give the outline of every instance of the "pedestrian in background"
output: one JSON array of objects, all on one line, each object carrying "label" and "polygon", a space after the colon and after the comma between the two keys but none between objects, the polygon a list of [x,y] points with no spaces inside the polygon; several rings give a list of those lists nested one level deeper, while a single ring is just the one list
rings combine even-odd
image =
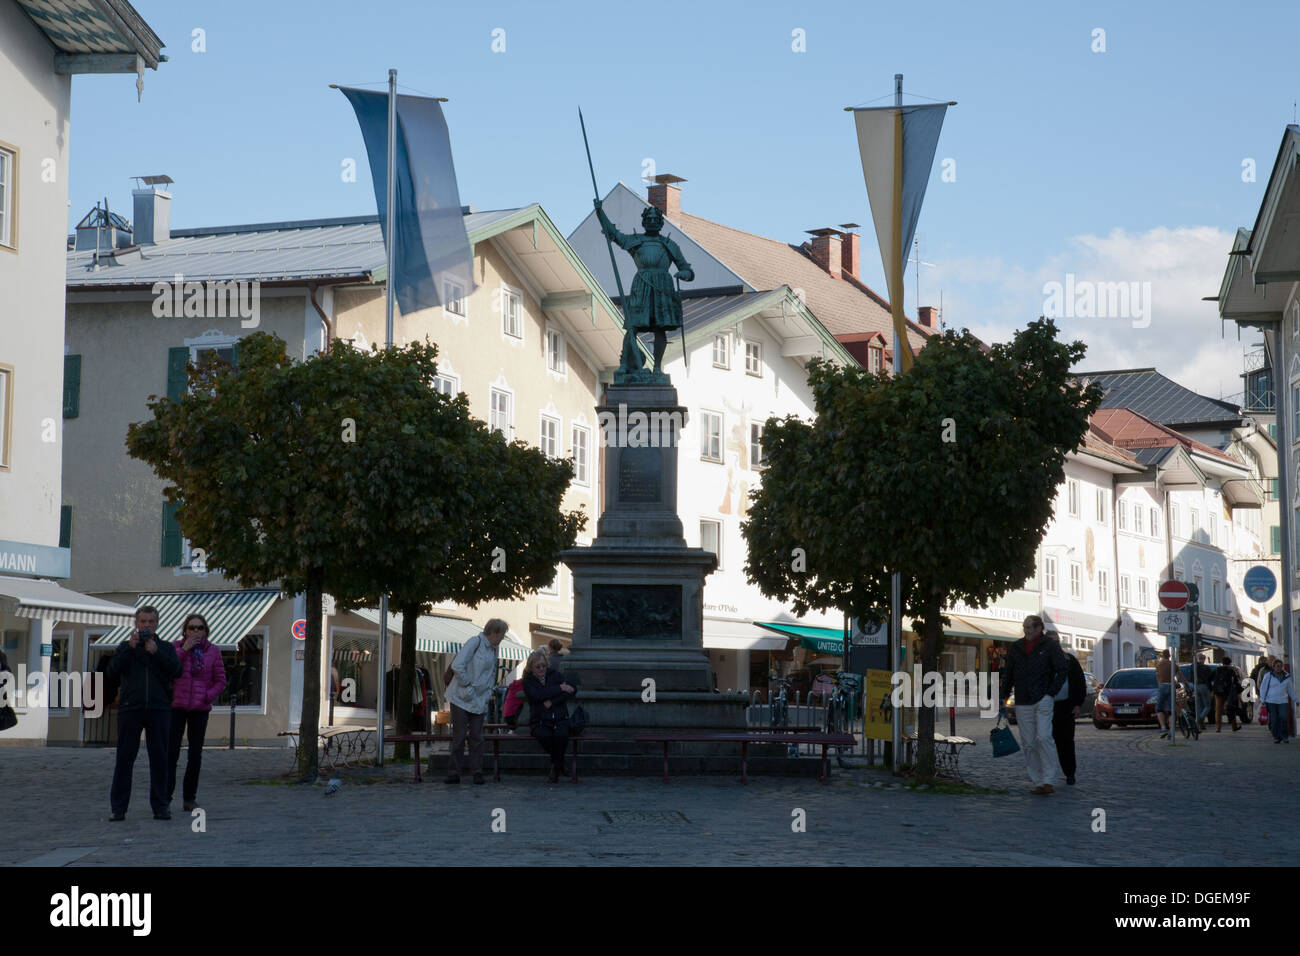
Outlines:
[{"label": "pedestrian in background", "polygon": [[1221,733],[1223,718],[1227,715],[1233,731],[1240,730],[1237,714],[1241,678],[1235,667],[1232,666],[1230,656],[1224,656],[1218,669],[1214,674],[1212,686],[1215,699],[1216,733]]},{"label": "pedestrian in background", "polygon": [[[507,687],[503,707],[503,715],[504,721],[510,729],[510,733],[514,733],[518,725],[518,715],[522,708],[526,696],[523,687],[523,676],[512,681]],[[524,667],[523,674],[527,675],[527,667]]]},{"label": "pedestrian in background", "polygon": [[1273,666],[1273,659],[1271,655],[1265,654],[1252,669],[1249,676],[1253,683],[1256,690],[1258,692],[1264,674],[1272,672]]},{"label": "pedestrian in background", "polygon": [[539,651],[530,655],[523,685],[530,704],[530,725],[532,734],[552,760],[547,782],[555,783],[564,769],[563,762],[569,736],[567,701],[577,693],[574,686],[564,681],[559,671],[549,666],[547,656]]},{"label": "pedestrian in background", "polygon": [[547,647],[548,657],[548,667],[558,671],[562,671],[564,644],[557,638],[552,638],[548,643]]},{"label": "pedestrian in background", "polygon": [[182,742],[188,729],[188,745],[187,766],[183,781],[183,809],[188,812],[197,809],[197,790],[206,730],[213,703],[219,698],[227,683],[224,665],[220,652],[210,641],[208,624],[202,615],[192,613],[183,621],[181,638],[173,643],[182,670],[173,687],[167,794],[169,805],[174,795],[177,769]]},{"label": "pedestrian in background", "polygon": [[453,736],[449,757],[449,771],[444,783],[457,785],[460,781],[463,753],[468,737],[469,749],[469,768],[475,784],[483,784],[483,726],[488,703],[492,694],[497,666],[497,648],[509,629],[507,623],[500,619],[490,619],[481,632],[463,646],[450,667],[453,675],[444,695],[449,703]]},{"label": "pedestrian in background", "polygon": [[1208,715],[1211,707],[1212,699],[1211,680],[1212,670],[1205,660],[1204,654],[1198,654],[1193,669],[1193,682],[1195,686],[1196,702],[1196,716],[1200,730],[1205,731]]},{"label": "pedestrian in background", "polygon": [[1296,698],[1293,682],[1282,660],[1274,658],[1272,671],[1262,674],[1259,693],[1261,705],[1267,706],[1269,727],[1276,743],[1289,742],[1292,705]]},{"label": "pedestrian in background", "polygon": [[[1067,679],[1054,698],[1054,708],[1052,724],[1052,733],[1061,769],[1065,776],[1067,785],[1074,785],[1076,781],[1075,723],[1081,706],[1087,695],[1087,685],[1081,665],[1073,654],[1065,653],[1067,668]],[[1056,640],[1055,632],[1047,632],[1049,638]]]},{"label": "pedestrian in background", "polygon": [[155,819],[171,820],[167,799],[167,767],[172,701],[171,684],[181,671],[173,644],[158,639],[158,612],[153,606],[144,606],[135,611],[135,624],[128,638],[121,643],[109,662],[107,673],[120,681],[118,712],[118,739],[114,772],[110,794],[112,822],[123,821],[129,804],[134,764],[139,748],[141,731],[145,734],[150,773],[150,802]]},{"label": "pedestrian in background", "polygon": [[1162,731],[1159,737],[1164,738],[1169,736],[1172,695],[1173,666],[1169,651],[1165,649],[1160,652],[1155,664],[1157,683],[1157,703],[1156,707],[1158,720]]},{"label": "pedestrian in background", "polygon": [[1067,681],[1068,667],[1059,643],[1045,636],[1042,618],[1036,615],[1027,616],[1022,625],[1024,637],[1011,645],[1000,674],[1001,700],[1006,701],[1014,688],[1016,720],[1031,782],[1035,784],[1030,792],[1040,795],[1055,793],[1053,783],[1060,771],[1060,763],[1052,733],[1054,698]]}]

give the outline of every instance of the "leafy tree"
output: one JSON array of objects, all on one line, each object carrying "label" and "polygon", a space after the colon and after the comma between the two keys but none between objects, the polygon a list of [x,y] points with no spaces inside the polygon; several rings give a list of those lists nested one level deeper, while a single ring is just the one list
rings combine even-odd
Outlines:
[{"label": "leafy tree", "polygon": [[[493,495],[494,470],[515,467],[538,483],[530,502],[551,500],[556,483],[568,484],[567,464],[548,462],[542,476],[523,446],[510,446],[469,416],[466,397],[448,398],[434,388],[436,348],[426,344],[366,353],[337,340],[328,353],[293,363],[279,338],[260,332],[242,340],[238,371],[214,361],[189,369],[191,389],[177,401],[151,398],[152,419],[128,427],[127,449],[169,483],[164,491],[186,536],[206,551],[208,564],[247,587],[276,582],[286,591],[306,593],[307,607],[301,740],[315,741],[319,728],[322,593],[329,590],[346,606],[373,602],[384,589],[397,590],[399,605],[413,610],[446,596],[470,603],[527,588],[544,556],[554,570],[555,552],[572,543],[574,517],[551,516],[561,530],[528,523],[527,504],[511,509]],[[472,547],[496,540],[516,564],[507,586],[492,575],[490,548],[476,554]],[[451,587],[419,589],[419,575],[432,576],[451,560],[467,564]],[[316,778],[316,747],[302,746],[298,765],[304,781]],[[403,649],[410,644],[410,677],[413,673],[415,613],[406,621]],[[536,538],[538,555],[514,550]],[[503,529],[505,517],[519,520],[519,530]],[[412,699],[409,675],[404,698]]]},{"label": "leafy tree", "polygon": [[[1012,342],[987,348],[965,330],[931,338],[908,373],[892,377],[814,360],[809,370],[818,418],[811,424],[793,417],[769,420],[764,431],[765,480],[751,495],[748,521],[741,526],[748,545],[747,575],[767,596],[791,601],[797,613],[834,608],[855,616],[883,615],[890,604],[891,573],[901,573],[903,614],[913,618],[921,640],[921,665],[926,672],[938,670],[944,607],[957,600],[981,607],[1034,575],[1036,550],[1049,521],[1066,454],[1079,448],[1101,391],[1070,378],[1069,369],[1086,352],[1083,343],[1061,344],[1052,321],[1040,319],[1016,334]],[[918,715],[918,780],[934,778],[934,708],[922,707]]]}]

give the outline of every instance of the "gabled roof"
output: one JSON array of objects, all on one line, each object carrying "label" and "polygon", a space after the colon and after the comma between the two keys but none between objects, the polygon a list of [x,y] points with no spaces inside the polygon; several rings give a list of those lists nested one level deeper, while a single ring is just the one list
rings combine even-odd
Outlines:
[{"label": "gabled roof", "polygon": [[56,73],[102,72],[135,72],[134,58],[139,57],[144,67],[155,69],[164,58],[159,54],[164,44],[127,0],[15,0],[59,53],[56,57]]},{"label": "gabled roof", "polygon": [[[682,212],[669,220],[737,274],[754,289],[772,289],[784,284],[803,291],[803,297],[812,311],[826,328],[835,335],[880,331],[888,337],[892,336],[892,320],[887,302],[859,281],[834,278],[810,258],[805,249]],[[927,336],[910,326],[910,343],[915,350],[922,347]]]},{"label": "gabled roof", "polygon": [[1182,386],[1151,368],[1078,373],[1078,377],[1100,384],[1105,391],[1101,404],[1102,409],[1122,408],[1130,409],[1151,421],[1175,427],[1202,426],[1235,427],[1243,424],[1243,416],[1239,407],[1231,403],[1206,397]]},{"label": "gabled roof", "polygon": [[1108,436],[1098,430],[1090,419],[1088,428],[1085,433],[1083,443],[1078,452],[1105,459],[1114,463],[1137,468],[1142,465],[1135,455],[1128,451],[1115,445],[1110,441]]},{"label": "gabled roof", "polygon": [[1143,461],[1142,450],[1171,448],[1180,446],[1190,453],[1196,453],[1229,463],[1240,468],[1245,467],[1242,463],[1221,451],[1187,436],[1167,426],[1154,421],[1130,408],[1099,408],[1090,419],[1090,427],[1100,433],[1102,438],[1118,448],[1132,452],[1139,461]]}]

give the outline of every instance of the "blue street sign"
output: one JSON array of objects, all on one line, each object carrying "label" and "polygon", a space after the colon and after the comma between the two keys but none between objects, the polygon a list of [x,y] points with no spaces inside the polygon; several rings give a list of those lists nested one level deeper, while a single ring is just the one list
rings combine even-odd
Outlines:
[{"label": "blue street sign", "polygon": [[1244,576],[1243,585],[1248,596],[1257,603],[1263,603],[1272,598],[1277,588],[1277,581],[1275,575],[1267,566],[1258,565],[1249,569]]}]

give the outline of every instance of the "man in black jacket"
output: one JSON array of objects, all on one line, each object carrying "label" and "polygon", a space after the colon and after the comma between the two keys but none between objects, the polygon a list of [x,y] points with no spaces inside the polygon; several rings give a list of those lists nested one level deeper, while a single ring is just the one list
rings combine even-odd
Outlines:
[{"label": "man in black jacket", "polygon": [[[1054,700],[1052,735],[1058,754],[1060,766],[1068,785],[1076,784],[1075,723],[1081,706],[1086,697],[1087,687],[1084,673],[1076,657],[1072,654],[1065,653],[1068,676]],[[1056,634],[1048,631],[1048,637],[1055,640]]]},{"label": "man in black jacket", "polygon": [[1042,618],[1032,614],[1023,621],[1024,638],[1011,645],[1001,672],[1001,699],[1005,701],[1013,688],[1015,692],[1017,723],[1034,794],[1046,795],[1054,792],[1053,782],[1060,772],[1059,760],[1052,734],[1053,699],[1067,680],[1067,665],[1059,643],[1045,636]]},{"label": "man in black jacket", "polygon": [[108,675],[120,680],[117,754],[111,790],[111,821],[123,821],[129,804],[134,763],[138,752],[141,730],[145,732],[150,771],[150,801],[155,819],[170,819],[167,791],[168,754],[173,680],[181,674],[182,668],[173,645],[157,637],[158,611],[150,605],[136,610],[134,627],[129,638],[122,642],[108,664]]}]

